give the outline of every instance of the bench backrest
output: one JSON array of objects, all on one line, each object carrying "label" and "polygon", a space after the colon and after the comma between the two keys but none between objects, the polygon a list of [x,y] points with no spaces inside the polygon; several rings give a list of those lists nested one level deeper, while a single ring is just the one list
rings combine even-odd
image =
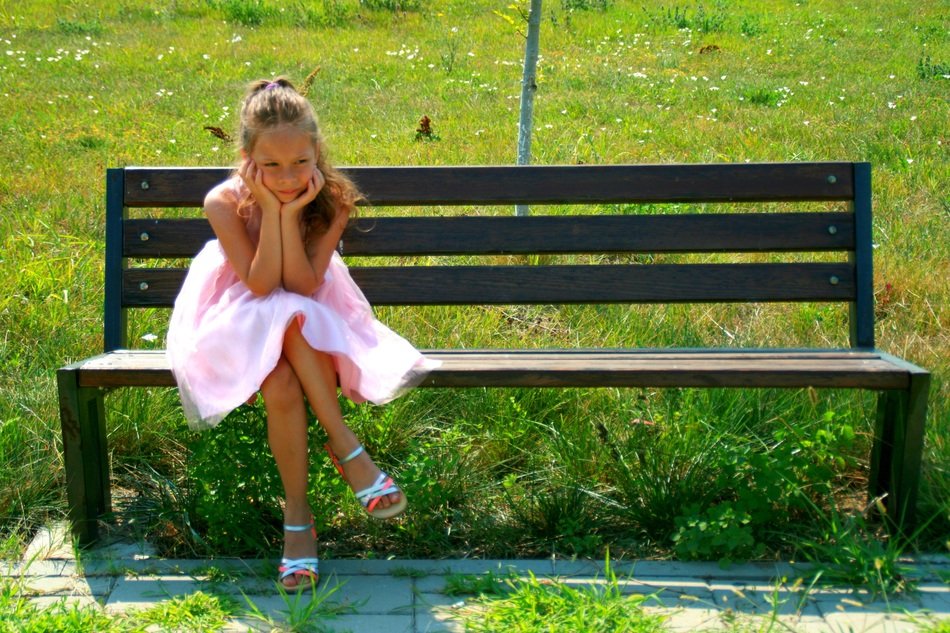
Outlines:
[{"label": "bench backrest", "polygon": [[[710,263],[531,265],[509,266],[483,265],[353,266],[352,275],[373,305],[468,304],[734,302],[848,302],[850,306],[850,340],[853,348],[874,348],[871,230],[870,165],[866,163],[805,163],[579,166],[443,167],[345,167],[373,206],[401,206],[551,204],[564,205],[700,203],[843,202],[837,210],[773,212],[752,210],[739,212],[585,215],[583,221],[565,215],[420,217],[380,217],[368,212],[350,223],[342,242],[344,256],[382,256],[718,253],[842,253],[840,260],[801,261],[800,256],[776,263]],[[128,208],[201,207],[206,192],[231,174],[229,168],[125,168],[107,170],[105,345],[107,351],[126,345],[126,312],[128,308],[172,306],[188,266],[128,267],[127,260],[191,258],[213,234],[205,219],[129,218]]]}]

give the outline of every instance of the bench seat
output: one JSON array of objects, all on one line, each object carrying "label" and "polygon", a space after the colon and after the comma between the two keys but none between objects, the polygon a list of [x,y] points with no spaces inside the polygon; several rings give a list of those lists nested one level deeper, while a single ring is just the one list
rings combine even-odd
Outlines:
[{"label": "bench seat", "polygon": [[[478,349],[474,350],[424,350],[425,356],[442,361],[442,366],[432,372],[421,387],[761,387],[792,388],[813,387],[870,389],[875,390],[908,389],[911,373],[905,362],[878,351],[810,349],[783,350],[687,349],[652,350],[644,349],[558,349],[528,350]],[[175,383],[164,351],[118,350],[93,357],[64,369],[77,372],[78,386],[103,388],[134,387],[174,387]]]}]

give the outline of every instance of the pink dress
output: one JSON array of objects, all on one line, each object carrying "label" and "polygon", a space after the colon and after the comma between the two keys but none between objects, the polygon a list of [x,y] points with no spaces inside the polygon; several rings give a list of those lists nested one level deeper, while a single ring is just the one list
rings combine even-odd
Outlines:
[{"label": "pink dress", "polygon": [[[174,306],[167,337],[167,356],[179,387],[183,408],[191,428],[198,430],[215,426],[233,410],[253,397],[280,360],[285,332],[293,320],[298,319],[303,336],[312,347],[332,355],[342,393],[355,402],[386,403],[419,383],[439,363],[421,355],[410,343],[375,319],[370,305],[351,277],[339,254],[334,251],[323,284],[310,298],[280,288],[265,296],[255,296],[235,273],[217,240],[210,240],[195,257]],[[254,205],[247,220],[249,235],[256,244],[260,228],[260,209]],[[219,185],[237,200],[247,194],[243,184],[236,178]]]}]

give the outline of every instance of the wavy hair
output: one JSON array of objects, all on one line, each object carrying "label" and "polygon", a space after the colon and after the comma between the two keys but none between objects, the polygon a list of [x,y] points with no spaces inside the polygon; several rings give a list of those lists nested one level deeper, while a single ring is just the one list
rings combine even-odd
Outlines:
[{"label": "wavy hair", "polygon": [[[316,165],[325,178],[325,184],[314,200],[305,209],[302,216],[305,244],[309,244],[311,238],[327,231],[337,214],[344,210],[353,212],[357,203],[365,198],[352,181],[329,163],[324,141],[319,128],[316,114],[310,102],[298,92],[292,83],[283,76],[272,80],[261,79],[249,84],[241,106],[238,140],[241,149],[250,154],[261,134],[282,127],[295,128],[308,135],[316,148]],[[243,210],[251,201],[245,200],[238,211]]]}]

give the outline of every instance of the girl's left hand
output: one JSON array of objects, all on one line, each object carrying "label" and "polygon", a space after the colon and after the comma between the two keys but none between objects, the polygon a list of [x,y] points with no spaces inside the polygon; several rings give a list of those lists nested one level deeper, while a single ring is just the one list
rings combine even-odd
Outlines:
[{"label": "girl's left hand", "polygon": [[325,178],[318,168],[314,167],[314,171],[307,184],[307,189],[299,196],[295,199],[282,205],[281,209],[281,213],[296,214],[314,200],[325,184]]}]

